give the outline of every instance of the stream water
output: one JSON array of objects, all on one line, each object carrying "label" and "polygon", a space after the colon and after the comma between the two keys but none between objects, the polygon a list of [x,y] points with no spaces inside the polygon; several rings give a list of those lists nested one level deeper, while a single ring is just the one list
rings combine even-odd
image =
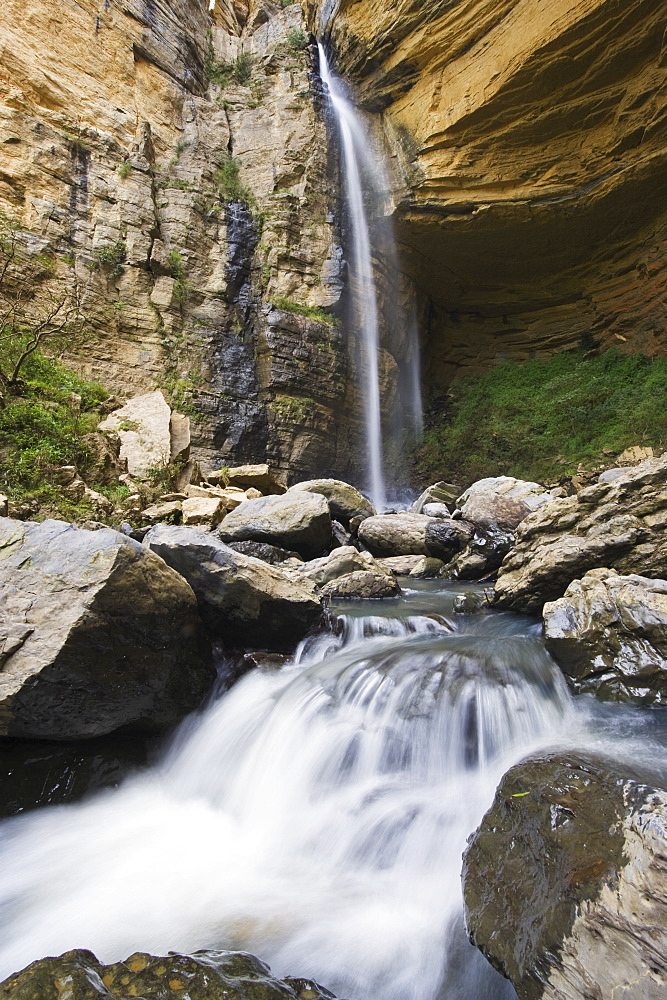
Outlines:
[{"label": "stream water", "polygon": [[81,804],[46,808],[0,825],[0,978],[42,956],[87,947],[104,960],[120,959],[139,949],[157,953],[211,946],[249,950],[269,963],[275,973],[308,976],[351,1000],[501,1000],[514,992],[467,943],[462,929],[460,875],[462,850],[491,801],[501,773],[527,752],[555,746],[599,748],[656,766],[665,761],[663,716],[571,698],[532,620],[499,613],[482,616],[453,615],[452,599],[462,586],[421,582],[397,600],[340,605],[334,629],[304,642],[290,665],[278,671],[253,671],[180,728],[160,764]]}]

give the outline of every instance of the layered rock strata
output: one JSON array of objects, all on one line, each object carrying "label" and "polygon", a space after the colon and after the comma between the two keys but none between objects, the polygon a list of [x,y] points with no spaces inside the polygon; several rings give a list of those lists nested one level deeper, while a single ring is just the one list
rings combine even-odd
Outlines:
[{"label": "layered rock strata", "polygon": [[341,72],[354,83],[358,102],[381,118],[395,167],[395,219],[405,271],[417,283],[426,347],[427,382],[446,385],[452,377],[504,358],[525,359],[579,346],[616,346],[651,354],[665,351],[665,261],[667,169],[666,65],[663,10],[652,0],[557,0],[546,5],[533,0],[467,0],[451,3],[374,0],[308,0],[310,24],[329,37]]}]

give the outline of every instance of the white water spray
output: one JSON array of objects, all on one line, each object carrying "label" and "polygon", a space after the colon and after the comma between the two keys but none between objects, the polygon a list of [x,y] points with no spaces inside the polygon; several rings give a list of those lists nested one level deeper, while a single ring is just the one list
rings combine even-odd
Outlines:
[{"label": "white water spray", "polygon": [[318,44],[321,80],[327,88],[340,136],[343,165],[343,187],[347,206],[351,245],[351,269],[354,324],[360,335],[363,354],[363,380],[364,412],[369,461],[369,483],[371,499],[378,510],[386,508],[386,490],[383,471],[380,385],[378,360],[379,340],[378,304],[373,272],[369,224],[365,205],[362,178],[362,165],[372,175],[373,155],[367,140],[362,123],[354,107],[347,98],[339,81],[332,75],[323,46]]},{"label": "white water spray", "polygon": [[[464,940],[461,930],[460,860],[466,839],[490,804],[499,776],[517,757],[573,729],[571,701],[561,677],[537,639],[501,617],[474,620],[467,635],[454,632],[445,595],[416,595],[403,606],[404,617],[344,617],[340,629],[304,646],[292,666],[275,673],[254,671],[183,731],[163,765],[85,804],[48,809],[4,824],[0,860],[0,978],[42,956],[77,947],[90,948],[104,961],[123,959],[138,949],[160,954],[210,946],[247,949],[269,963],[277,975],[309,976],[350,1000],[497,1000],[512,993]],[[482,982],[474,979],[475,962],[481,967]]]}]

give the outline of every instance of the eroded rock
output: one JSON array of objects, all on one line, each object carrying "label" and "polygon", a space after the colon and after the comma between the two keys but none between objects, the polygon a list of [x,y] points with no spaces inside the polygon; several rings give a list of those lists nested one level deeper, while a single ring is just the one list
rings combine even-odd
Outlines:
[{"label": "eroded rock", "polygon": [[382,575],[384,570],[368,552],[360,552],[352,546],[343,546],[336,549],[328,556],[305,563],[300,572],[318,586],[322,586],[340,577],[356,572],[370,571]]},{"label": "eroded rock", "polygon": [[322,592],[324,597],[328,599],[336,598],[345,599],[380,599],[400,596],[401,590],[395,577],[368,571],[356,571],[340,577],[325,585]]},{"label": "eroded rock", "polygon": [[441,524],[440,519],[433,519],[420,514],[402,513],[379,515],[365,519],[360,525],[358,531],[359,540],[376,556],[430,555],[426,539],[427,528],[431,525]]},{"label": "eroded rock", "polygon": [[345,482],[333,479],[315,479],[298,483],[291,487],[289,491],[305,491],[320,494],[326,497],[329,504],[332,519],[341,522],[344,526],[348,526],[351,519],[359,517],[363,519],[376,514],[375,508],[356,488]]},{"label": "eroded rock", "polygon": [[265,542],[283,548],[294,549],[306,558],[317,557],[330,546],[332,535],[331,519],[328,502],[321,494],[297,491],[291,491],[280,496],[273,495],[247,501],[227,515],[216,532],[224,542],[249,541]]},{"label": "eroded rock", "polygon": [[471,839],[464,858],[463,877],[466,917],[470,938],[500,972],[511,980],[521,1000],[604,1000],[621,996],[644,1000],[660,1000],[667,990],[667,874],[663,850],[667,833],[667,791],[647,786],[625,766],[588,757],[552,755],[524,760],[505,775],[496,793],[494,804]]},{"label": "eroded rock", "polygon": [[265,464],[245,465],[231,468],[222,472],[222,477],[229,486],[238,487],[245,490],[251,488],[257,489],[263,495],[279,495],[284,494],[287,488],[270,466]]},{"label": "eroded rock", "polygon": [[570,583],[593,568],[613,568],[624,575],[636,573],[653,578],[667,577],[667,458],[648,460],[610,483],[597,483],[582,490],[577,495],[552,501],[526,517],[517,528],[515,547],[503,561],[496,585],[496,603],[502,607],[530,613],[539,612],[545,602],[560,599]]},{"label": "eroded rock", "polygon": [[667,705],[667,581],[650,579],[636,575],[622,576],[612,569],[596,569],[570,584],[562,599],[545,605],[543,611],[546,645],[577,691],[595,691],[600,698]]},{"label": "eroded rock", "polygon": [[321,601],[312,583],[307,579],[231,549],[212,534],[192,528],[157,525],[145,537],[144,544],[187,580],[196,596],[202,618],[210,632],[234,647],[246,645],[273,650],[290,649],[320,619]]},{"label": "eroded rock", "polygon": [[198,703],[214,679],[193,592],[188,584],[162,560],[125,535],[104,526],[92,532],[58,521],[36,523],[0,519],[0,598],[3,644],[0,678],[0,734],[25,738],[79,739],[106,734],[125,726],[148,733],[173,724]]}]

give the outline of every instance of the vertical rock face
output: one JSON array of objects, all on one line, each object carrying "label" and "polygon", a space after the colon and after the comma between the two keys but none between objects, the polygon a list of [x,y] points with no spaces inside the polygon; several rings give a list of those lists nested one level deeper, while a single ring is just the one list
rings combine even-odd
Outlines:
[{"label": "vertical rock face", "polygon": [[459,0],[453,3],[374,0],[309,0],[309,22],[330,36],[340,70],[356,84],[358,98],[369,111],[380,112],[397,168],[396,223],[408,274],[417,280],[428,339],[425,369],[430,382],[448,382],[453,376],[504,358],[524,359],[578,346],[618,346],[651,354],[665,351],[665,257],[667,173],[666,63],[663,9],[652,0]]},{"label": "vertical rock face", "polygon": [[175,410],[185,403],[202,418],[193,429],[193,456],[210,466],[266,459],[286,474],[348,473],[354,462],[360,412],[346,344],[337,320],[343,283],[341,251],[335,233],[335,190],[329,180],[328,142],[300,6],[274,3],[184,0],[64,7],[60,1],[31,0],[28,6],[10,2],[0,32],[0,207],[24,228],[27,251],[49,255],[65,277],[80,284],[85,312],[96,335],[75,363],[122,397],[162,389]]}]

